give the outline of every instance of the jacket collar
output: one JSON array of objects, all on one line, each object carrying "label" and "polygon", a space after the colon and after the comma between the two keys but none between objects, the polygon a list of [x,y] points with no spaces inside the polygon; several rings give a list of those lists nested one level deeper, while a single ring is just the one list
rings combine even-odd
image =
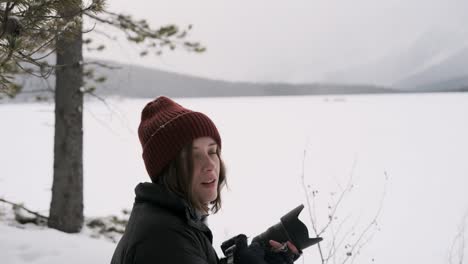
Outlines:
[{"label": "jacket collar", "polygon": [[143,202],[147,202],[155,205],[164,209],[172,212],[181,217],[185,219],[189,225],[200,230],[200,231],[207,232],[211,241],[212,239],[212,235],[210,229],[207,227],[206,222],[207,215],[204,215],[196,211],[193,207],[189,205],[187,201],[179,196],[160,185],[148,182],[143,183],[139,183],[135,188],[135,195],[136,193],[135,202],[138,203]]}]

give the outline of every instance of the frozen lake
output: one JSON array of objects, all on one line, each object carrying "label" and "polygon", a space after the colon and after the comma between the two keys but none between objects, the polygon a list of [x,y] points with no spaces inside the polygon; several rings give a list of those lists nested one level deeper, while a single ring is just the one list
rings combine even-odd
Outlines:
[{"label": "frozen lake", "polygon": [[[317,190],[315,201],[317,221],[320,227],[327,222],[329,211],[328,206],[335,203],[350,177],[353,187],[340,204],[335,223],[343,223],[341,229],[334,227],[335,235],[331,233],[324,234],[323,249],[346,234],[358,236],[369,224],[380,207],[381,210],[376,226],[369,231],[371,238],[355,261],[371,263],[449,263],[450,250],[464,217],[468,212],[468,136],[468,94],[444,94],[335,96],[223,98],[199,99],[174,99],[185,107],[206,113],[218,126],[223,142],[223,156],[228,168],[229,191],[224,193],[224,210],[209,219],[217,247],[225,239],[242,232],[252,237],[278,221],[280,217],[299,204],[308,204],[301,179],[302,174],[309,191]],[[136,132],[142,108],[148,100],[108,99],[108,106],[96,101],[87,102],[85,107],[84,150],[85,216],[98,216],[118,213],[122,208],[131,208],[134,186],[139,182],[148,180],[141,157],[141,149]],[[1,128],[0,133],[0,196],[44,213],[48,211],[52,178],[53,130],[53,104],[27,104],[0,105]],[[306,250],[306,263],[320,263],[316,246]],[[307,207],[300,216],[310,226]],[[335,260],[340,263],[344,250],[339,249]]]}]

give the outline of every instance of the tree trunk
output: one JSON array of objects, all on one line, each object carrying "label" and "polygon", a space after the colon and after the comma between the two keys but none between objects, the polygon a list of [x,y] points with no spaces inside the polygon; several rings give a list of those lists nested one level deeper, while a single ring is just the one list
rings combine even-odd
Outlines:
[{"label": "tree trunk", "polygon": [[[73,31],[58,35],[56,40],[57,56],[57,61],[55,95],[55,126],[54,149],[54,166],[51,205],[48,226],[69,233],[80,232],[84,222],[83,210],[83,123],[82,119],[83,95],[81,89],[83,81],[82,50],[82,25],[80,21]],[[60,16],[73,18],[80,9],[80,1],[65,1]]]}]

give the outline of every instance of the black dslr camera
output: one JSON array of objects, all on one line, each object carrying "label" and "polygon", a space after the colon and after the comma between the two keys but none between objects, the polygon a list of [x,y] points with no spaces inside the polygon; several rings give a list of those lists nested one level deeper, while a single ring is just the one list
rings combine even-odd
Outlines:
[{"label": "black dslr camera", "polygon": [[[270,227],[264,232],[256,236],[252,239],[252,243],[257,243],[266,250],[272,249],[268,241],[273,240],[282,243],[289,241],[293,243],[301,253],[303,249],[309,247],[323,240],[321,237],[309,238],[308,230],[304,223],[302,223],[297,217],[304,208],[303,203],[282,217],[280,218],[280,222]],[[233,258],[233,255],[236,249],[235,241],[236,237],[234,237],[222,243],[221,248],[227,258]]]}]

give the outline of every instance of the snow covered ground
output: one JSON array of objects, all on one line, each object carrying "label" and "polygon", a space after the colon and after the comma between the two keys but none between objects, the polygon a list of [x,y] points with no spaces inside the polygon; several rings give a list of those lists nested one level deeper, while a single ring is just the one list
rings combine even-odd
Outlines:
[{"label": "snow covered ground", "polygon": [[10,264],[30,263],[39,264],[88,263],[109,263],[109,255],[112,255],[115,245],[107,240],[102,238],[91,238],[92,232],[86,228],[79,234],[70,235],[56,230],[38,226],[31,224],[22,225],[14,222],[10,207],[0,204],[0,255],[1,263]]},{"label": "snow covered ground", "polygon": [[[373,236],[358,256],[359,262],[389,263],[449,263],[449,254],[468,208],[468,161],[468,94],[444,94],[344,96],[326,96],[243,98],[181,99],[177,101],[189,108],[207,113],[218,126],[223,139],[223,155],[228,167],[229,190],[224,193],[224,209],[210,219],[217,250],[222,241],[241,232],[253,237],[279,221],[280,217],[299,204],[307,204],[301,178],[302,173],[309,193],[317,189],[316,206],[317,221],[323,226],[329,215],[328,206],[334,202],[351,175],[353,188],[339,209],[338,220],[344,223],[341,233],[353,229],[357,233],[368,225],[377,211],[384,192],[385,197]],[[97,101],[88,101],[85,106],[84,137],[84,170],[85,216],[90,217],[118,214],[124,208],[131,209],[134,187],[138,182],[147,181],[136,131],[142,107],[149,100],[109,99],[107,106]],[[0,196],[47,215],[52,180],[53,128],[53,105],[43,103],[0,105]],[[40,227],[15,225],[9,215],[0,217],[0,262],[9,264],[42,263],[108,263],[116,244],[102,238],[92,238],[86,229],[81,234],[69,235]],[[306,250],[305,263],[320,263],[316,247]],[[310,226],[307,209],[300,215],[303,221]],[[324,236],[324,248],[334,240],[332,235]],[[345,250],[341,249],[337,255],[337,263]],[[0,209],[7,212],[8,206],[0,204]]]},{"label": "snow covered ground", "polygon": [[70,235],[51,229],[39,229],[28,227],[23,229],[0,224],[0,231],[1,235],[0,244],[2,263],[9,264],[32,263],[36,264],[91,263],[108,263],[115,247],[114,243],[98,239],[92,239],[85,235]]}]

